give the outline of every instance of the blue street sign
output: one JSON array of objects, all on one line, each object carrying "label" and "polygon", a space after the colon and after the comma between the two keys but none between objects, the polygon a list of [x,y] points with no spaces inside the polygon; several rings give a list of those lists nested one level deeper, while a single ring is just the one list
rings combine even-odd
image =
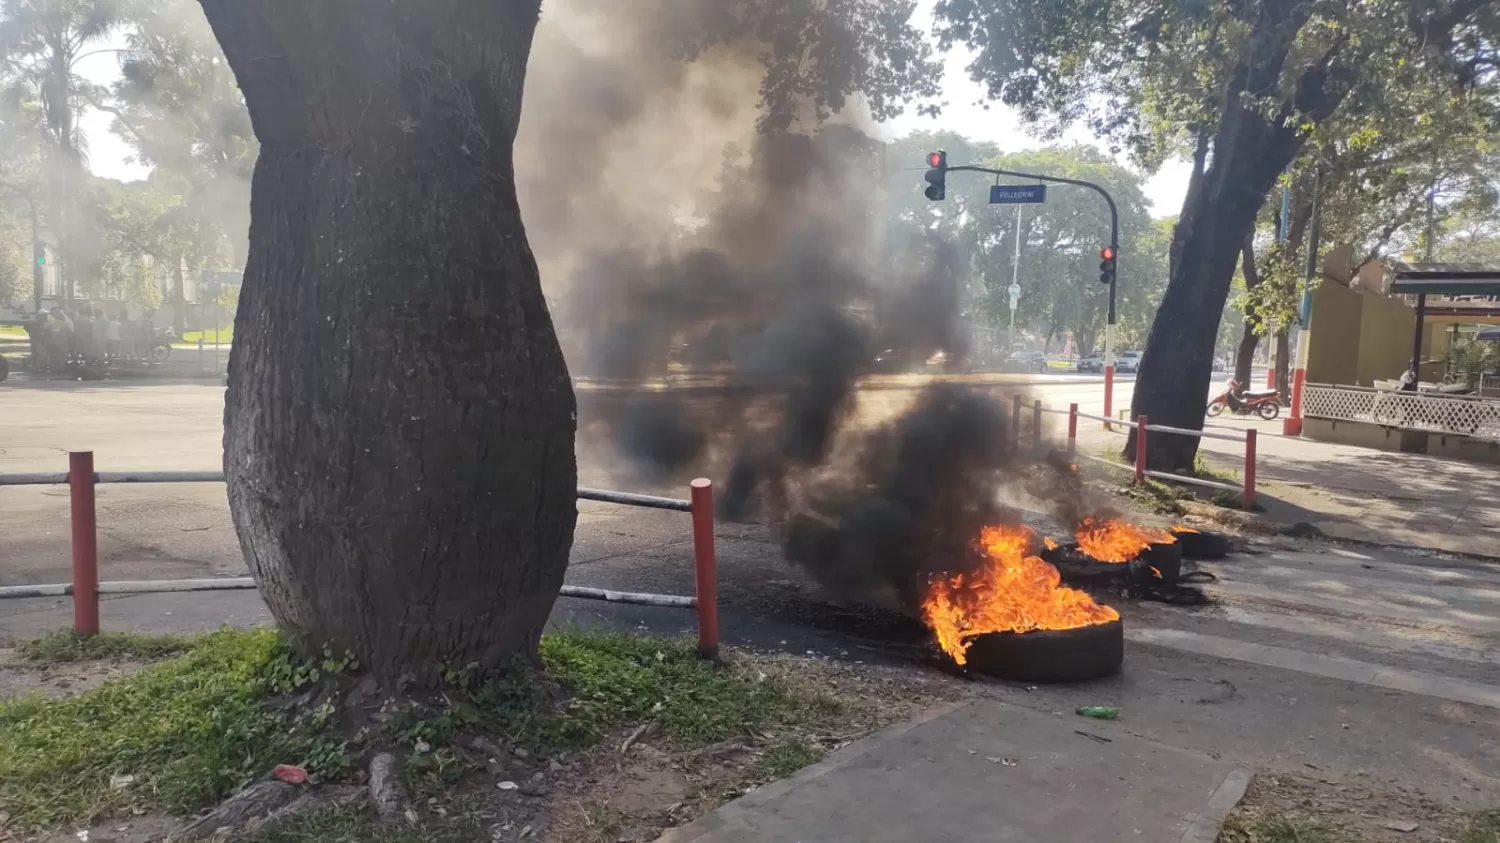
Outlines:
[{"label": "blue street sign", "polygon": [[1046,186],[1041,184],[1035,185],[995,185],[991,187],[989,204],[1036,204],[1045,202]]}]

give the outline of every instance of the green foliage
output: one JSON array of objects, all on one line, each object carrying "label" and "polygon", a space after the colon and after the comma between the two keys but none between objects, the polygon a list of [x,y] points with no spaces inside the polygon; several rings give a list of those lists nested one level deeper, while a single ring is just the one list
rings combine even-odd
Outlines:
[{"label": "green foliage", "polygon": [[1495,371],[1500,365],[1500,351],[1493,342],[1484,342],[1470,341],[1457,346],[1449,355],[1447,378],[1450,382],[1465,384],[1471,388],[1477,387],[1483,373]]},{"label": "green foliage", "polygon": [[474,843],[493,839],[475,814],[448,809],[448,816],[422,823],[415,827],[387,826],[381,824],[363,804],[351,808],[323,810],[295,818],[248,838],[246,843]]},{"label": "green foliage", "polygon": [[[692,60],[721,43],[752,49],[766,70],[761,85],[761,129],[774,132],[788,129],[800,118],[810,116],[817,122],[849,107],[851,98],[858,96],[874,121],[885,121],[900,114],[906,102],[938,95],[941,65],[932,58],[933,48],[922,31],[911,24],[917,4],[914,0],[853,0],[833,4],[818,0],[759,0],[708,13],[700,2],[676,0],[660,5],[667,39],[663,52]],[[923,110],[936,110],[930,103]]]},{"label": "green foliage", "polygon": [[[326,734],[328,711],[295,716],[266,705],[267,696],[292,691],[307,677],[275,631],[263,630],[225,630],[198,638],[186,653],[90,691],[62,699],[23,698],[0,704],[0,804],[6,805],[12,825],[25,831],[84,821],[131,805],[187,813],[222,797],[280,763],[303,764],[316,775],[339,775],[344,761],[339,744]],[[43,650],[68,650],[54,641]]]},{"label": "green foliage", "polygon": [[1260,816],[1248,817],[1243,814],[1234,814],[1227,820],[1216,843],[1359,843],[1359,838],[1346,831],[1317,822],[1297,820],[1282,816],[1264,817]]},{"label": "green foliage", "polygon": [[[936,204],[925,199],[919,186],[922,172],[906,170],[921,164],[925,152],[939,148],[948,151],[950,165],[971,164],[1093,181],[1110,190],[1119,208],[1121,235],[1119,324],[1122,344],[1144,338],[1166,279],[1170,222],[1152,222],[1140,177],[1089,146],[1052,147],[1001,156],[992,144],[975,143],[952,133],[914,133],[891,144],[887,152],[891,202],[885,225],[887,247],[897,251],[906,246],[917,231],[934,230],[960,249],[969,271],[964,313],[979,324],[1006,325],[1009,319],[1008,292],[1015,264],[1016,207],[988,205],[991,177],[973,173],[952,173],[948,180],[948,200]],[[1109,213],[1101,197],[1085,188],[1049,184],[1046,203],[1023,208],[1019,282],[1021,289],[1016,326],[1060,339],[1070,331],[1085,351],[1092,350],[1105,322],[1108,288],[1099,283],[1099,250],[1109,242]],[[1004,183],[1023,181],[1005,177]]]},{"label": "green foliage", "polygon": [[761,763],[766,774],[773,779],[783,778],[817,762],[823,757],[823,749],[801,741],[788,741],[777,744],[767,751]]},{"label": "green foliage", "polygon": [[83,638],[70,630],[63,630],[23,643],[17,653],[27,661],[44,664],[53,664],[106,659],[125,659],[152,661],[183,653],[195,646],[193,640],[183,636],[162,636],[107,632]]},{"label": "green foliage", "polygon": [[1476,813],[1469,817],[1462,832],[1459,837],[1459,843],[1500,843],[1500,809],[1493,809]]},{"label": "green foliage", "polygon": [[753,682],[700,658],[688,642],[623,635],[556,633],[542,638],[540,652],[544,676],[519,666],[504,675],[476,684],[460,671],[449,679],[467,692],[453,696],[454,704],[435,712],[410,713],[397,727],[398,735],[407,746],[443,744],[459,731],[476,728],[537,749],[585,746],[612,728],[630,722],[654,721],[668,739],[685,743],[720,741],[768,721],[817,708],[817,701],[798,698],[776,682]]},{"label": "green foliage", "polygon": [[[219,799],[281,763],[298,764],[324,779],[347,775],[351,748],[334,735],[342,723],[332,695],[302,694],[297,706],[271,704],[321,685],[327,691],[343,683],[328,681],[360,669],[352,657],[327,649],[310,660],[294,654],[276,632],[260,629],[221,631],[192,639],[119,636],[79,639],[67,634],[51,635],[22,647],[23,658],[51,662],[100,657],[170,658],[89,691],[62,699],[20,698],[0,705],[0,798],[13,828],[29,831],[88,821],[129,808],[187,813]],[[497,677],[481,678],[464,669],[449,672],[450,690],[430,704],[389,708],[398,715],[380,740],[393,739],[409,750],[409,769],[434,788],[457,781],[468,769],[468,760],[449,745],[462,734],[494,734],[506,745],[542,750],[587,746],[611,730],[651,722],[671,745],[686,747],[837,713],[835,703],[769,679],[699,658],[689,642],[614,634],[565,633],[545,636],[540,647],[543,672],[519,667]],[[417,838],[375,835],[347,811],[311,817],[264,840],[367,840],[448,839],[439,834]],[[789,743],[773,748],[763,763],[770,775],[781,775],[817,759],[816,747]]]}]

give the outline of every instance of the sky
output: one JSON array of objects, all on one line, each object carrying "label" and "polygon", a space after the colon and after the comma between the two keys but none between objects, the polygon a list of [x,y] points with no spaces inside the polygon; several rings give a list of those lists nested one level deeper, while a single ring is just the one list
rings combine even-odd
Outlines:
[{"label": "sky", "polygon": [[[994,102],[987,110],[979,104],[984,100],[984,88],[970,79],[964,69],[971,57],[967,50],[955,49],[946,56],[943,96],[947,104],[937,119],[908,114],[886,124],[889,140],[917,130],[951,130],[976,140],[993,142],[1006,153],[1042,146],[1041,142],[1027,134],[1014,110]],[[90,145],[90,168],[98,176],[126,181],[143,179],[150,169],[130,161],[132,150],[110,130],[111,116],[91,109],[81,120]],[[1148,178],[1144,190],[1155,217],[1172,216],[1180,211],[1191,167],[1184,161],[1172,161]],[[119,79],[118,53],[103,52],[81,60],[78,67],[79,73],[97,84],[108,85]],[[931,27],[931,1],[924,0],[913,19],[918,27]],[[1065,135],[1061,142],[1096,144],[1092,135],[1082,128]],[[98,43],[97,50],[125,47],[123,36],[118,36],[109,43]],[[1122,165],[1130,166],[1123,156],[1116,156]]]}]

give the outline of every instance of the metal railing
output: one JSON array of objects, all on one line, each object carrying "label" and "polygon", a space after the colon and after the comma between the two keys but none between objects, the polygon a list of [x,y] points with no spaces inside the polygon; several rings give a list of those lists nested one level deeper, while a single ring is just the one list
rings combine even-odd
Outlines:
[{"label": "metal railing", "polygon": [[[1257,430],[1253,428],[1239,430],[1220,426],[1216,429],[1235,431],[1228,433],[1149,424],[1147,416],[1141,415],[1135,422],[1113,420],[1108,417],[1080,412],[1076,403],[1070,404],[1067,410],[1046,407],[1038,398],[1032,403],[1031,436],[1033,444],[1040,445],[1043,440],[1042,414],[1049,413],[1068,417],[1067,452],[1070,456],[1134,473],[1134,482],[1143,482],[1147,477],[1220,490],[1239,494],[1244,509],[1253,509],[1256,493]],[[1237,484],[1147,469],[1149,431],[1244,443],[1243,483]],[[1100,421],[1111,431],[1116,427],[1138,430],[1134,466],[1078,452],[1076,443],[1079,418]],[[1013,399],[1013,435],[1019,443],[1022,432],[1023,398],[1017,394]]]},{"label": "metal railing", "polygon": [[1352,386],[1321,384],[1308,384],[1304,386],[1303,416],[1340,421],[1361,422],[1409,430],[1461,436],[1490,441],[1500,441],[1500,400],[1477,396],[1384,390]]},{"label": "metal railing", "polygon": [[[0,587],[0,598],[72,597],[74,608],[74,632],[85,637],[97,634],[100,628],[99,594],[133,594],[223,590],[256,589],[258,584],[250,577],[174,580],[100,582],[99,575],[95,489],[97,484],[148,483],[222,483],[225,479],[223,471],[95,472],[93,452],[70,452],[68,472],[0,474],[0,486],[33,486],[68,485],[70,490],[72,575],[70,583],[9,586]],[[688,500],[580,487],[577,491],[578,499],[629,506],[685,512],[691,514],[695,586],[694,596],[629,592],[569,585],[561,587],[560,596],[632,604],[694,609],[697,616],[699,652],[709,658],[717,655],[719,640],[712,482],[702,478],[691,481]]]}]

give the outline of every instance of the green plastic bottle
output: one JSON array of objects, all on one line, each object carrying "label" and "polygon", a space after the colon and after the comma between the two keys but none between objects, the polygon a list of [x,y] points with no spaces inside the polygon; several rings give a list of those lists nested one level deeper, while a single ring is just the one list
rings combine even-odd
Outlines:
[{"label": "green plastic bottle", "polygon": [[1114,707],[1102,706],[1084,706],[1077,709],[1076,713],[1081,716],[1095,719],[1108,720],[1116,720],[1119,715],[1119,709]]}]

